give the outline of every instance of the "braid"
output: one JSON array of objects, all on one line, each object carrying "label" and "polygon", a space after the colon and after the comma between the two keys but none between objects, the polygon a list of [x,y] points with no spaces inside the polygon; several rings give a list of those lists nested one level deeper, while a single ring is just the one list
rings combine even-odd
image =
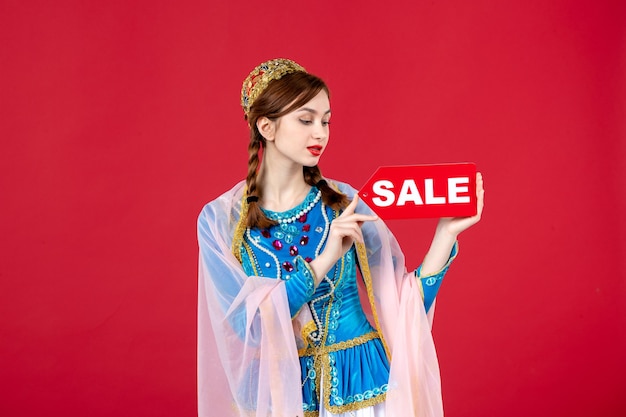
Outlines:
[{"label": "braid", "polygon": [[246,222],[246,226],[252,228],[252,227],[267,228],[276,223],[265,216],[260,207],[259,200],[262,196],[262,189],[257,183],[257,173],[260,160],[259,155],[259,151],[263,146],[263,142],[256,135],[255,128],[251,132],[251,140],[248,149],[249,156],[248,161],[248,173],[246,178],[247,192],[248,196],[256,196],[248,201],[248,208]]},{"label": "braid", "polygon": [[259,162],[259,151],[261,147],[260,141],[252,139],[248,147],[248,171],[246,180],[247,190],[247,195],[256,195],[257,187],[256,181],[257,173]]},{"label": "braid", "polygon": [[322,199],[325,204],[336,210],[344,209],[349,203],[349,199],[346,195],[335,190],[324,180],[318,166],[311,167],[304,167],[303,170],[305,182],[310,185],[316,185],[322,194]]}]

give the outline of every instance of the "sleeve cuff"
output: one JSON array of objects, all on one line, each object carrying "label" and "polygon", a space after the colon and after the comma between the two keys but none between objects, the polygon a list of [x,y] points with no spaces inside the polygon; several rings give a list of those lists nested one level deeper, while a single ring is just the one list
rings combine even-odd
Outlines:
[{"label": "sleeve cuff", "polygon": [[426,312],[428,312],[433,303],[441,285],[442,281],[452,262],[456,258],[458,251],[458,242],[455,242],[450,254],[449,258],[445,265],[438,271],[424,276],[421,275],[421,264],[415,272],[416,277],[419,278],[419,283],[420,289],[423,299]]},{"label": "sleeve cuff", "polygon": [[435,278],[436,279],[442,279],[445,274],[449,268],[452,262],[456,257],[458,253],[458,240],[454,244],[447,262],[440,270],[426,275],[421,274],[422,265],[419,266],[415,272],[416,277],[423,279]]},{"label": "sleeve cuff", "polygon": [[294,260],[295,269],[285,281],[291,316],[293,318],[307,301],[308,303],[314,292],[314,273],[309,264],[301,256],[297,256]]}]

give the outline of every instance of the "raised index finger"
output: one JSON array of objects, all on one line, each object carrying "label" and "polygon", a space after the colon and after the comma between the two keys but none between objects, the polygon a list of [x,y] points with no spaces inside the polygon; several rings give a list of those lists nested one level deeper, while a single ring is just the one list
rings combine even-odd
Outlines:
[{"label": "raised index finger", "polygon": [[359,198],[358,194],[355,194],[351,202],[350,203],[343,212],[342,214],[348,215],[354,213],[357,205],[358,203],[358,198]]}]

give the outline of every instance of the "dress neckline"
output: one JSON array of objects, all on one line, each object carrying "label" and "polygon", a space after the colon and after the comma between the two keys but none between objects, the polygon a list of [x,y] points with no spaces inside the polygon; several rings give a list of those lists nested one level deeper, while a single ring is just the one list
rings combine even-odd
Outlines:
[{"label": "dress neckline", "polygon": [[311,188],[301,203],[291,209],[281,212],[269,210],[270,209],[261,208],[263,212],[270,220],[274,220],[280,223],[291,223],[310,211],[321,198],[321,191],[315,186],[311,186]]}]

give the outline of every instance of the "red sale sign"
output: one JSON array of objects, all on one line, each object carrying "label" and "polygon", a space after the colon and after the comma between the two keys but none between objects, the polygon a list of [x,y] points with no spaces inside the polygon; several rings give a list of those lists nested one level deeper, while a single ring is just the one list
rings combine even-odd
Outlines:
[{"label": "red sale sign", "polygon": [[397,219],[443,217],[460,217],[471,216],[477,214],[476,199],[476,165],[471,163],[379,167],[358,193],[363,201],[382,219]]}]

